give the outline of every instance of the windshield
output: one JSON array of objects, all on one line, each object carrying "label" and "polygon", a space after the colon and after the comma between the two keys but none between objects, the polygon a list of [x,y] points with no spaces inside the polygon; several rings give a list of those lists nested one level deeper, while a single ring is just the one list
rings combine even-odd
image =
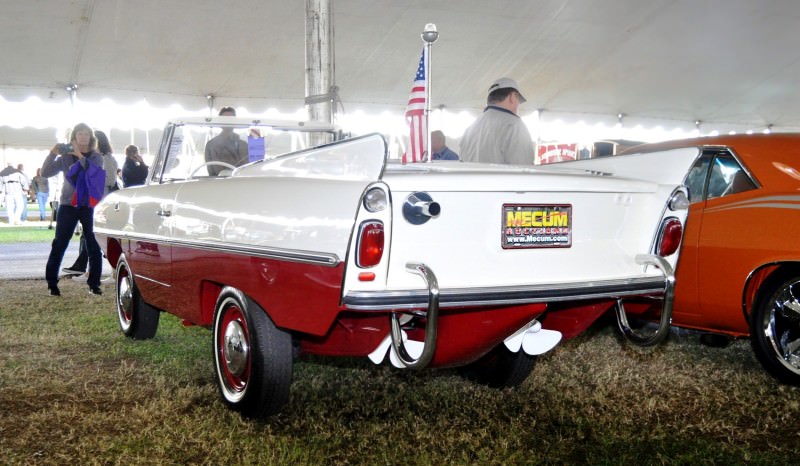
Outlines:
[{"label": "windshield", "polygon": [[[307,133],[296,131],[277,130],[267,126],[231,127],[187,124],[174,125],[167,145],[161,148],[162,153],[155,173],[161,173],[160,181],[173,181],[201,177],[209,177],[228,176],[237,168],[248,163],[272,159],[279,155],[309,148],[309,139],[319,140],[319,133]],[[323,134],[325,143],[333,139],[331,134]]]}]

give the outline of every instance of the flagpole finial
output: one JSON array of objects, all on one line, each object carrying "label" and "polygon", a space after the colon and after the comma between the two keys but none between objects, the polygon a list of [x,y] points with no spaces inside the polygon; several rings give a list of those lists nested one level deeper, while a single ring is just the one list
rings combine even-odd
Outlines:
[{"label": "flagpole finial", "polygon": [[427,23],[425,26],[421,36],[424,41],[431,44],[437,40],[439,34],[437,30],[436,25],[432,23]]}]

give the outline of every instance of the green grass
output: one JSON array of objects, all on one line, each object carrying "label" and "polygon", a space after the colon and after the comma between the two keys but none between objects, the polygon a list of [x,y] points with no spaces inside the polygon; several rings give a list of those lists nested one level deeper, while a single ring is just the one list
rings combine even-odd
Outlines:
[{"label": "green grass", "polygon": [[64,281],[61,299],[47,297],[45,282],[29,280],[0,282],[0,464],[433,464],[754,464],[771,465],[794,464],[800,447],[800,389],[778,384],[757,365],[746,340],[721,349],[701,346],[695,337],[671,337],[667,344],[645,351],[623,345],[609,325],[598,325],[541,358],[531,377],[518,389],[499,391],[468,383],[451,370],[401,371],[355,359],[304,358],[296,363],[290,403],[281,414],[260,422],[247,421],[223,406],[214,381],[209,330],[182,326],[177,318],[163,314],[156,339],[136,342],[121,336],[116,320],[111,286],[101,298],[88,295],[84,285]]},{"label": "green grass", "polygon": [[48,242],[53,240],[54,234],[54,230],[50,230],[45,226],[16,226],[12,227],[8,226],[4,226],[0,228],[0,244],[7,243],[34,242]]}]

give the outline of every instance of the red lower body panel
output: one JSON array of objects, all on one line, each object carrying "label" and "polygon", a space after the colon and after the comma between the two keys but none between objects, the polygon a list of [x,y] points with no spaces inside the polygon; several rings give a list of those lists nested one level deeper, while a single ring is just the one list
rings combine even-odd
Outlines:
[{"label": "red lower body panel", "polygon": [[[334,267],[271,259],[185,247],[173,246],[171,253],[171,277],[167,280],[170,286],[163,291],[170,294],[167,311],[195,324],[209,326],[212,321],[216,294],[224,286],[231,286],[239,289],[263,308],[278,327],[321,336],[328,332],[341,309],[339,303],[344,266],[340,264]],[[132,262],[131,267],[136,271],[136,263]],[[143,296],[147,301],[153,297]]]},{"label": "red lower body panel", "polygon": [[[439,318],[438,335],[435,354],[431,367],[459,366],[474,361],[502,342],[506,338],[545,311],[545,304],[532,304],[515,306],[442,310]],[[366,356],[374,350],[389,333],[389,313],[344,312],[338,318],[328,334],[322,337],[309,336],[301,339],[301,351],[305,353],[332,356]],[[417,318],[411,322],[416,326],[407,330],[410,339],[423,341],[425,336],[424,328],[425,322],[424,318]]]},{"label": "red lower body panel", "polygon": [[[207,326],[211,324],[216,297],[224,285],[239,289],[262,307],[278,327],[291,331],[299,341],[302,352],[330,356],[365,356],[371,353],[389,333],[389,311],[347,311],[340,306],[341,287],[344,270],[343,264],[333,267],[219,252],[187,247],[173,246],[171,250],[171,269],[166,277],[150,277],[170,286],[157,288],[170,296],[144,296],[145,300],[169,304],[163,309],[194,324]],[[526,324],[544,313],[547,304],[518,305],[440,310],[436,352],[431,365],[435,367],[460,366],[478,359]],[[548,319],[548,328],[559,330],[571,337],[588,327],[609,305],[588,305],[570,311],[564,306],[557,314],[564,313],[561,319]],[[424,317],[416,317],[407,331],[411,339],[424,341]],[[135,274],[137,269],[137,251],[130,250],[129,262]]]}]

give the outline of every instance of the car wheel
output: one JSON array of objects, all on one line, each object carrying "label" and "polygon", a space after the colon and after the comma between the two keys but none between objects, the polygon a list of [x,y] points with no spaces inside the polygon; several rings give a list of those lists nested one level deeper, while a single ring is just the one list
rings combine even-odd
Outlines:
[{"label": "car wheel", "polygon": [[751,320],[751,343],[757,358],[764,368],[779,380],[787,384],[800,385],[800,277],[796,274],[782,274],[767,281],[762,288],[764,290],[756,304]]},{"label": "car wheel", "polygon": [[213,321],[213,336],[214,366],[221,395],[227,405],[247,418],[260,418],[276,413],[287,403],[292,375],[292,342],[290,334],[277,328],[263,309],[239,291],[232,288],[225,288],[218,298]]},{"label": "car wheel", "polygon": [[509,351],[504,344],[500,344],[478,360],[460,369],[461,374],[468,379],[493,388],[502,388],[518,386],[529,376],[535,366],[536,356],[529,355],[523,351],[513,352]]},{"label": "car wheel", "polygon": [[135,283],[133,274],[130,270],[126,261],[121,257],[118,262],[115,272],[116,280],[116,306],[120,328],[125,335],[134,339],[148,339],[153,338],[158,328],[160,312],[144,302]]}]

